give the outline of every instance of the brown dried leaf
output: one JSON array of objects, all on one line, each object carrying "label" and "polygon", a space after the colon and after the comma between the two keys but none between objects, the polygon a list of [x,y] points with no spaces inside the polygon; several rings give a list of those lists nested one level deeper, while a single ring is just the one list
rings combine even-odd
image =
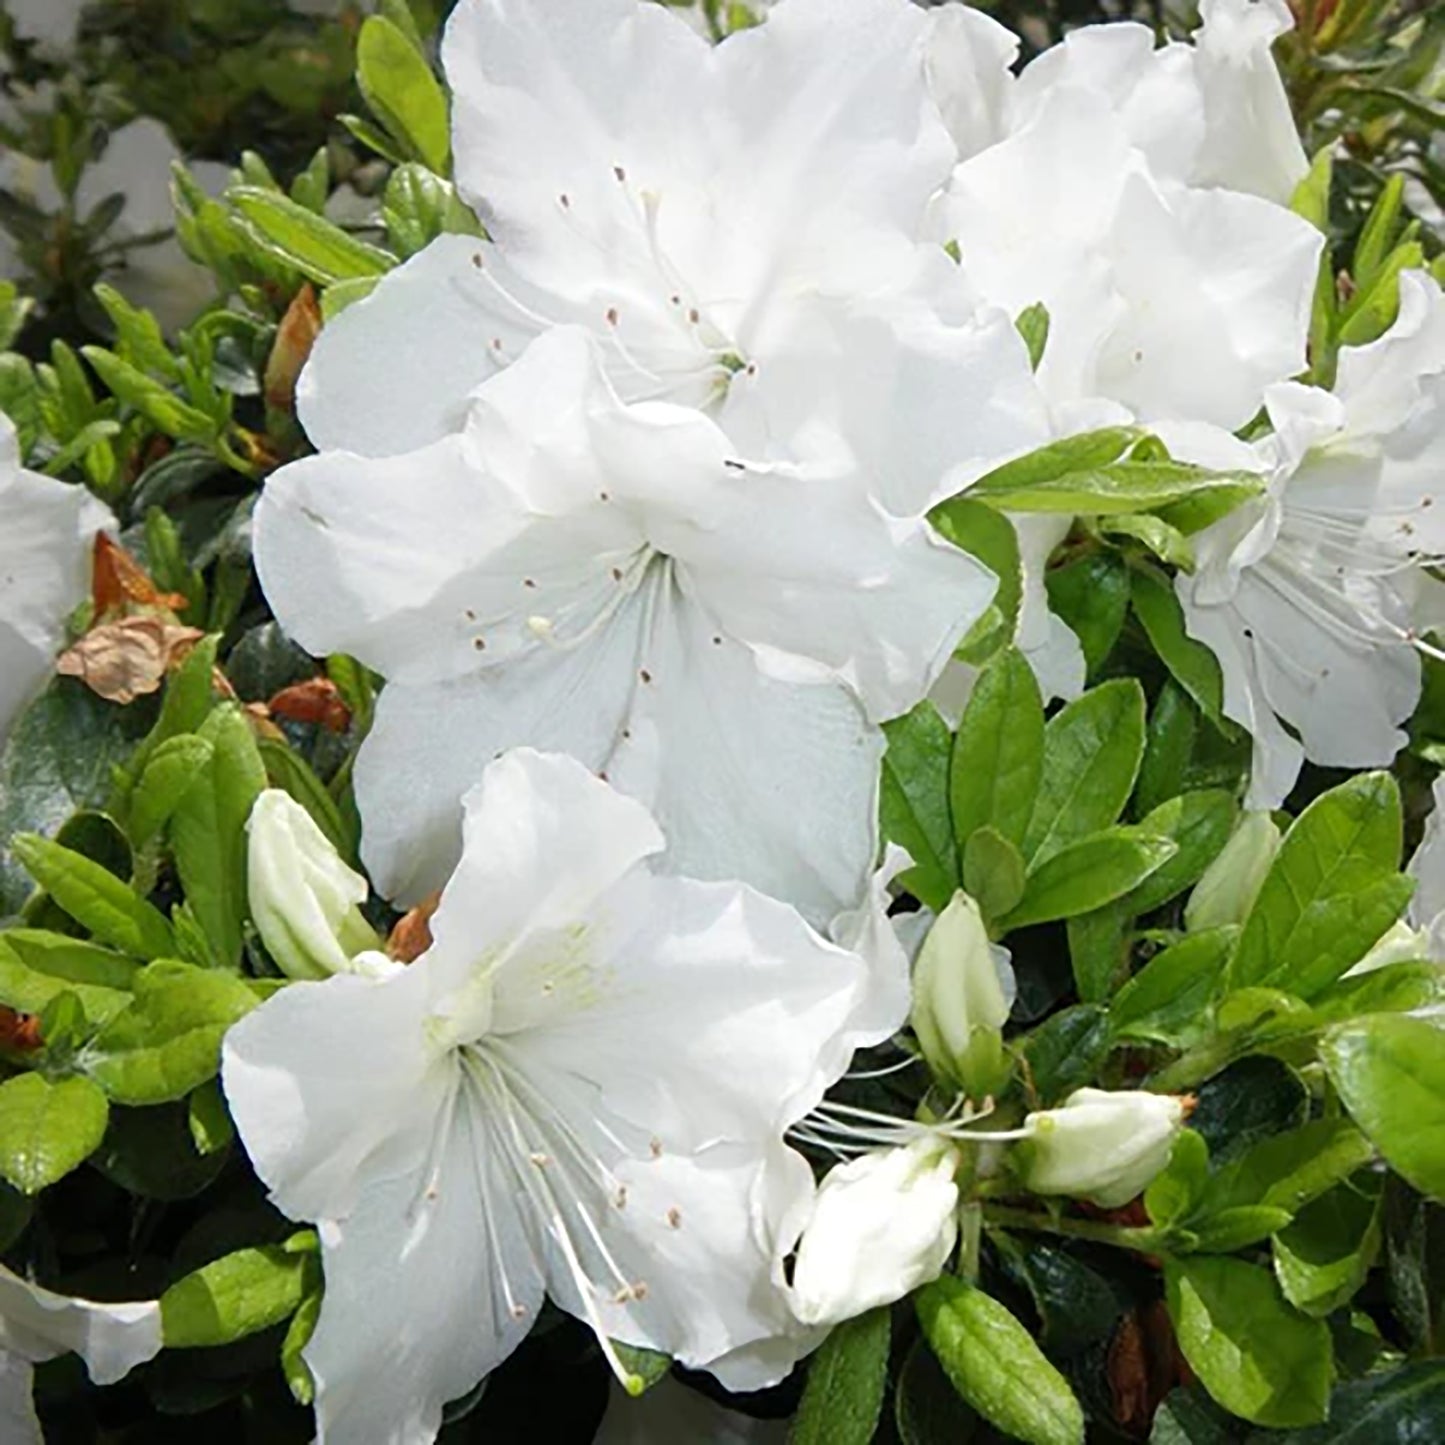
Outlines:
[{"label": "brown dried leaf", "polygon": [[8,1007],[0,1006],[0,1053],[19,1054],[35,1052],[43,1046],[39,1016],[18,1012]]},{"label": "brown dried leaf", "polygon": [[127,611],[131,606],[159,608],[174,612],[185,608],[189,601],[183,594],[161,593],[153,581],[132,555],[103,532],[97,534],[94,544],[92,594],[96,618],[101,619],[112,613]]},{"label": "brown dried leaf", "polygon": [[412,963],[430,948],[433,941],[429,924],[441,901],[441,891],[436,891],[402,917],[394,927],[387,942],[386,951],[389,957],[401,963]]},{"label": "brown dried leaf", "polygon": [[93,691],[109,701],[124,704],[157,691],[167,673],[177,668],[205,633],[164,620],[157,615],[144,615],[106,623],[92,629],[61,656],[56,667],[60,674],[79,678]]},{"label": "brown dried leaf", "polygon": [[268,707],[271,714],[292,721],[319,725],[334,733],[344,734],[351,725],[351,713],[335,683],[325,677],[318,677],[282,690],[270,699]]},{"label": "brown dried leaf", "polygon": [[265,399],[269,407],[288,412],[294,410],[296,384],[322,326],[321,313],[313,287],[307,282],[294,297],[280,324],[265,371],[264,382]]}]

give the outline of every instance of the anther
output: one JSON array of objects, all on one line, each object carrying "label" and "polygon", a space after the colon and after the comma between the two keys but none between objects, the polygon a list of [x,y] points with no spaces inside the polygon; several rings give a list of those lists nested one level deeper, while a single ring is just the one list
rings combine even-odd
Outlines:
[{"label": "anther", "polygon": [[666,1217],[668,1225],[675,1230],[681,1228],[681,1215],[679,1210],[675,1207],[671,1207],[667,1210]]}]

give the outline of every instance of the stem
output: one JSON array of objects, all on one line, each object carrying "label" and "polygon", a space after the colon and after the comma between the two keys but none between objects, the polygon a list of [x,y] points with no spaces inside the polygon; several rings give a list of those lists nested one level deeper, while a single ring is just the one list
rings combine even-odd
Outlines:
[{"label": "stem", "polygon": [[959,1211],[960,1240],[958,1274],[966,1281],[977,1283],[980,1265],[980,1251],[983,1221],[983,1206],[976,1201],[962,1206]]},{"label": "stem", "polygon": [[1135,1227],[1058,1217],[1010,1207],[984,1205],[985,1224],[991,1227],[1049,1233],[1088,1240],[1134,1251],[1153,1252],[1160,1247],[1160,1232],[1151,1227]]}]

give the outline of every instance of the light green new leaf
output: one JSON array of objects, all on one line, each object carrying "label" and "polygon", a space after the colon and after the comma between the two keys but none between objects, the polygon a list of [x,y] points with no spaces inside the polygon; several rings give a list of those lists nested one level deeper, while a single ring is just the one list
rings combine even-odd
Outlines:
[{"label": "light green new leaf", "polygon": [[977,1287],[953,1276],[944,1276],[921,1289],[914,1299],[925,1337],[956,1390],[970,1406],[1006,1434],[1031,1445],[1084,1445],[1085,1425],[1082,1409],[1067,1381],[1041,1351],[1031,1334],[1004,1306]]},{"label": "light green new leaf", "polygon": [[1145,703],[1140,683],[1131,678],[1103,682],[1063,708],[1046,726],[1039,786],[1021,849],[1033,867],[1068,843],[1108,827],[1119,817],[1134,785],[1144,747]]},{"label": "light green new leaf", "polygon": [[386,251],[359,240],[281,194],[256,187],[233,187],[226,195],[240,214],[249,222],[260,242],[274,255],[299,270],[311,280],[323,285],[342,280],[384,275],[396,262]]},{"label": "light green new leaf", "polygon": [[167,959],[152,965],[136,976],[134,1003],[108,1023],[87,1048],[82,1060],[85,1070],[115,1102],[132,1105],[152,1105],[181,1099],[218,1073],[221,1043],[228,1028],[258,1005],[258,997],[244,982],[227,973]]},{"label": "light green new leaf", "polygon": [[0,931],[0,1004],[26,1014],[41,1014],[62,992],[74,994],[90,1024],[100,1025],[130,1003],[132,983],[140,966],[134,959],[94,944],[49,931],[23,928]]},{"label": "light green new leaf", "polygon": [[159,833],[197,779],[209,767],[214,749],[210,741],[195,734],[181,734],[163,742],[151,753],[130,800],[128,835],[136,848],[142,848]]},{"label": "light green new leaf", "polygon": [[990,825],[976,830],[970,835],[964,848],[962,869],[964,890],[975,899],[986,920],[994,920],[1015,907],[1023,897],[1026,881],[1026,871],[1022,856],[1014,845]]},{"label": "light green new leaf", "polygon": [[450,126],[447,99],[423,54],[393,22],[383,16],[371,16],[362,26],[357,49],[357,77],[368,105],[393,138],[403,144],[434,172],[445,174],[450,162]]},{"label": "light green new leaf", "polygon": [[36,1073],[25,1073],[0,1084],[0,1175],[23,1194],[32,1195],[69,1174],[97,1149],[105,1133],[109,1109],[104,1094],[87,1079],[71,1078],[53,1084]]},{"label": "light green new leaf", "polygon": [[276,1246],[241,1250],[225,1256],[182,1278],[165,1291],[160,1300],[163,1336],[167,1349],[224,1346],[276,1325],[290,1317],[298,1307],[316,1271],[315,1257]]},{"label": "light green new leaf", "polygon": [[1445,1033],[1431,1020],[1396,1014],[1379,1014],[1340,1026],[1327,1033],[1319,1048],[1331,1081],[1350,1113],[1395,1170],[1418,1189],[1438,1199],[1445,1199]]},{"label": "light green new leaf", "polygon": [[246,825],[255,801],[267,783],[265,768],[246,719],[238,708],[228,705],[213,712],[199,735],[213,746],[209,766],[200,773],[172,815],[170,836],[188,906],[203,932],[217,963],[232,970],[240,967],[246,911]]},{"label": "light green new leaf", "polygon": [[1327,1325],[1298,1313],[1284,1299],[1271,1273],[1237,1258],[1203,1255],[1165,1261],[1166,1300],[1184,1358],[1213,1398],[1230,1412],[1256,1424],[1283,1427],[1314,1424],[1325,1419],[1333,1371],[1331,1336]]},{"label": "light green new leaf", "polygon": [[877,1308],[837,1326],[810,1361],[804,1395],[789,1432],[789,1445],[868,1445],[873,1440],[882,1409],[886,1384],[890,1336],[890,1316],[887,1308]]},{"label": "light green new leaf", "polygon": [[104,943],[136,958],[148,960],[175,952],[172,930],[162,914],[104,867],[81,854],[36,835],[19,835],[10,843],[15,856],[62,909]]}]

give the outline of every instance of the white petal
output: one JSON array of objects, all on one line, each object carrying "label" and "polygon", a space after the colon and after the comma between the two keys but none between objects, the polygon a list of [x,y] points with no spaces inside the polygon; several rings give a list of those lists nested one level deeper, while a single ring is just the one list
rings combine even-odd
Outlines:
[{"label": "white petal", "polygon": [[1071,516],[1037,515],[1010,515],[1018,539],[1023,586],[1015,641],[1036,674],[1045,702],[1054,698],[1073,699],[1082,693],[1086,679],[1086,664],[1079,637],[1050,609],[1045,578],[1050,557],[1074,524]]},{"label": "white petal", "polygon": [[1201,0],[1200,9],[1203,25],[1196,38],[1196,72],[1203,97],[1207,125],[1203,145],[1192,179],[1198,184],[1225,186],[1285,205],[1309,167],[1271,49],[1273,40],[1294,26],[1286,0]]},{"label": "white petal", "polygon": [[1432,792],[1434,806],[1425,823],[1423,838],[1408,867],[1408,873],[1416,880],[1416,890],[1410,903],[1409,917],[1416,926],[1432,928],[1445,913],[1445,779],[1436,779]]},{"label": "white petal", "polygon": [[33,1366],[20,1356],[5,1350],[0,1350],[0,1436],[10,1445],[45,1445],[40,1424],[33,1404]]},{"label": "white petal", "polygon": [[157,1355],[162,1347],[160,1308],[156,1302],[105,1304],[52,1293],[0,1267],[0,1355],[11,1353],[36,1364],[73,1351],[85,1360],[91,1379],[98,1385],[114,1384],[136,1367]]},{"label": "white petal", "polygon": [[928,11],[931,30],[927,54],[927,72],[931,89],[962,161],[1002,139],[1005,130],[1013,86],[1010,71],[1019,50],[1019,38],[983,12],[964,4],[944,4]]},{"label": "white petal", "polygon": [[885,846],[884,859],[869,881],[866,898],[859,908],[841,912],[830,923],[827,936],[841,947],[859,955],[870,968],[870,983],[867,995],[854,1020],[862,1044],[874,1044],[892,1036],[906,1020],[911,1001],[910,980],[910,956],[887,912],[892,901],[889,885],[914,862],[905,849],[891,843]]},{"label": "white petal", "polygon": [[91,554],[95,532],[114,525],[109,512],[84,489],[19,469],[14,428],[0,413],[0,736],[50,672],[54,656],[64,641],[66,618],[89,592]]},{"label": "white petal", "polygon": [[517,1185],[501,1163],[508,1145],[493,1122],[463,1098],[441,1128],[434,1174],[417,1170],[367,1184],[353,1212],[343,1221],[328,1220],[321,1225],[326,1292],[317,1329],[303,1354],[317,1381],[318,1445],[430,1445],[440,1427],[443,1405],[462,1396],[511,1353],[534,1325],[543,1292],[533,1228],[520,1215]]},{"label": "white petal", "polygon": [[437,1115],[448,1079],[425,1042],[422,1024],[430,1003],[425,972],[408,968],[383,979],[351,974],[289,985],[230,1030],[223,1045],[221,1081],[249,1157],[278,1207],[295,1220],[345,1217],[380,1182],[417,1167],[428,1146],[428,1121]]},{"label": "white petal", "polygon": [[503,669],[428,687],[385,689],[357,766],[357,791],[364,824],[363,851],[373,877],[385,895],[416,902],[443,882],[460,853],[460,796],[499,752],[518,745],[569,753],[651,807],[670,842],[667,867],[701,878],[741,878],[823,922],[859,898],[872,862],[874,798],[882,741],[846,690],[835,684],[789,684],[764,677],[750,654],[679,596],[664,567],[585,646],[554,650],[540,647]]}]

